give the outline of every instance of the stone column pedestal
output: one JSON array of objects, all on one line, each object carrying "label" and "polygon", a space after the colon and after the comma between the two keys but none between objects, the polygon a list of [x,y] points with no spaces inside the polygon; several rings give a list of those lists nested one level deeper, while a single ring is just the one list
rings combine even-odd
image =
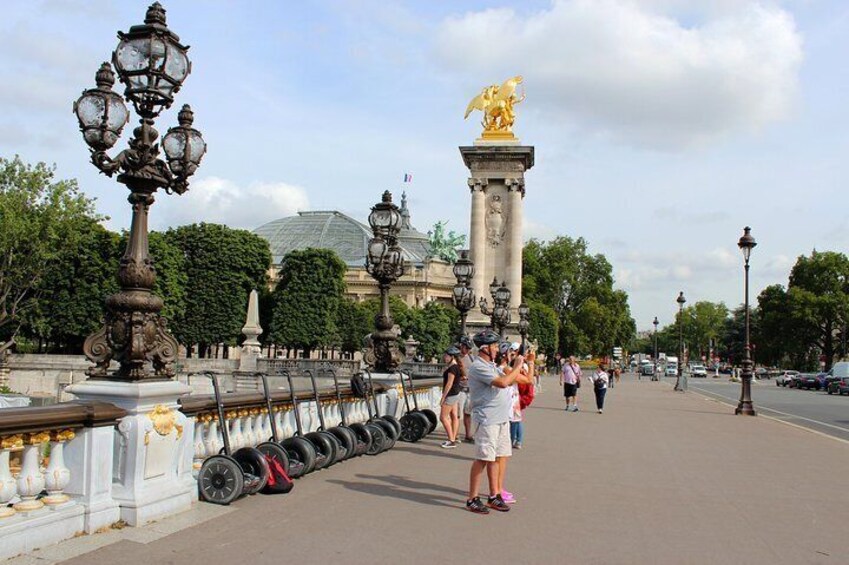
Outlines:
[{"label": "stone column pedestal", "polygon": [[[489,295],[489,284],[495,278],[506,283],[511,292],[511,324],[508,331],[511,335],[515,333],[515,324],[518,320],[517,308],[522,301],[523,200],[525,193],[524,173],[534,165],[534,146],[519,146],[518,142],[501,144],[489,142],[477,142],[472,146],[460,147],[461,155],[470,172],[468,184],[472,193],[472,203],[470,233],[470,259],[475,263],[475,274],[471,284],[478,298],[486,298],[493,307],[492,299]],[[467,324],[470,333],[489,325],[489,318],[481,313],[479,308],[475,307],[469,313]]]},{"label": "stone column pedestal", "polygon": [[114,444],[114,454],[111,472],[112,497],[119,505],[121,518],[133,527],[190,509],[197,496],[197,485],[192,475],[193,429],[192,421],[179,411],[177,399],[190,392],[191,388],[176,381],[126,382],[93,379],[69,387],[65,390],[83,400],[99,400],[111,403],[127,411],[128,415],[121,420],[116,431],[111,430]]}]

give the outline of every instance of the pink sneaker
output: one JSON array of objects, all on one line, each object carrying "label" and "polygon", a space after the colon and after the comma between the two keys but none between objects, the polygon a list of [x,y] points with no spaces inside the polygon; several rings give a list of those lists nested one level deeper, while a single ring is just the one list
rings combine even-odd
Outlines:
[{"label": "pink sneaker", "polygon": [[513,504],[517,502],[513,494],[505,490],[503,490],[501,494],[503,499],[505,503],[509,504]]}]

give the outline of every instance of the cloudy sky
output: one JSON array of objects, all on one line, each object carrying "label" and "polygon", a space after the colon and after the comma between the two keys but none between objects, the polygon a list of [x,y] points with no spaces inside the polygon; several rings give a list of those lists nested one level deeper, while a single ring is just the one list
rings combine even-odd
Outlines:
[{"label": "cloudy sky", "polygon": [[[679,289],[690,300],[724,301],[732,306],[742,301],[742,259],[735,245],[744,225],[751,225],[759,244],[752,259],[753,291],[785,279],[796,257],[813,249],[846,251],[849,240],[846,187],[849,146],[849,3],[838,0],[611,0],[404,2],[165,0],[169,25],[190,47],[193,69],[173,109],[160,118],[160,132],[175,124],[178,106],[189,102],[210,149],[186,196],[160,196],[151,213],[153,229],[205,220],[248,229],[299,210],[338,209],[362,220],[384,189],[408,191],[414,224],[424,232],[438,220],[449,220],[449,229],[467,233],[469,217],[468,175],[456,147],[470,144],[479,133],[478,119],[462,120],[465,105],[482,87],[519,73],[525,77],[527,100],[519,107],[515,131],[524,143],[536,146],[536,166],[526,176],[526,237],[581,236],[613,262],[617,286],[628,291],[639,329],[648,329],[655,314],[664,325],[672,319]],[[93,169],[70,107],[116,44],[115,32],[141,22],[147,3],[94,0],[9,0],[0,23],[0,104],[0,155],[55,163],[60,177],[76,177],[116,230],[129,224],[125,189]],[[400,183],[406,172],[414,174],[410,185]]]}]

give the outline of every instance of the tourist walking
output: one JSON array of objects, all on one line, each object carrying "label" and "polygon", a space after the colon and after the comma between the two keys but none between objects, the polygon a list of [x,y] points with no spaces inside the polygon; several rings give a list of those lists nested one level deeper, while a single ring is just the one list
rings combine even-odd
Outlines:
[{"label": "tourist walking", "polygon": [[458,411],[461,391],[461,381],[465,376],[465,371],[462,364],[459,360],[460,351],[457,347],[451,346],[444,353],[444,361],[446,365],[443,374],[443,391],[440,405],[441,409],[440,419],[447,434],[448,438],[440,447],[445,448],[454,448],[459,443],[457,437],[459,430],[459,415]]},{"label": "tourist walking", "polygon": [[597,368],[593,373],[590,378],[593,385],[593,389],[595,396],[597,409],[599,414],[603,414],[604,403],[606,394],[610,381],[610,377],[605,370],[605,364],[600,362]]},{"label": "tourist walking", "polygon": [[534,359],[534,353],[529,351],[526,363],[523,365],[522,372],[513,387],[513,410],[511,416],[510,426],[512,447],[514,449],[521,449],[524,439],[524,411],[533,401],[535,394],[535,378],[537,374],[535,370]]},{"label": "tourist walking", "polygon": [[566,400],[566,411],[578,412],[577,395],[577,391],[580,386],[582,374],[581,369],[574,356],[570,356],[562,368],[560,381],[564,391],[564,396]]},{"label": "tourist walking", "polygon": [[[503,375],[499,374],[495,361],[499,351],[500,336],[491,330],[484,330],[473,337],[479,351],[468,372],[475,445],[475,459],[471,467],[468,497],[465,507],[471,512],[487,514],[490,508],[503,512],[510,510],[503,498],[500,471],[500,462],[512,454],[509,433],[509,419],[511,408],[511,386],[519,376],[524,358],[517,354],[513,364]],[[486,471],[490,489],[490,494],[485,505],[478,496],[482,474]]]}]

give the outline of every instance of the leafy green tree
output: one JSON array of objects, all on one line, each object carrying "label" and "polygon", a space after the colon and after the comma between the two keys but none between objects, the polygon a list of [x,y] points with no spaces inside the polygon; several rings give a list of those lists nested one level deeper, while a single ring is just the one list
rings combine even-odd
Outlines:
[{"label": "leafy green tree", "polygon": [[28,165],[17,156],[11,160],[0,157],[0,337],[7,339],[17,334],[28,310],[35,308],[44,279],[54,273],[64,254],[78,246],[84,227],[103,218],[96,214],[93,201],[80,192],[76,180],[55,180],[55,168],[42,163]]},{"label": "leafy green tree", "polygon": [[178,312],[172,325],[173,331],[179,341],[188,346],[199,344],[200,355],[204,356],[210,345],[220,343],[235,344],[245,320],[248,298],[251,290],[262,288],[267,285],[267,272],[271,262],[271,256],[267,241],[248,231],[232,229],[223,225],[200,223],[168,230],[165,234],[165,239],[181,251],[184,259],[186,282],[184,297],[185,309],[181,316]]},{"label": "leafy green tree", "polygon": [[365,338],[373,329],[373,316],[368,308],[362,304],[346,297],[341,300],[338,306],[336,324],[338,335],[338,346],[345,353],[353,354],[363,349]]},{"label": "leafy green tree", "polygon": [[542,303],[555,310],[559,319],[558,340],[558,350],[564,354],[610,354],[613,345],[626,345],[635,333],[635,325],[630,313],[627,294],[623,291],[613,289],[612,266],[602,254],[589,254],[587,242],[582,238],[559,237],[547,243],[532,240],[525,245],[523,257],[523,291],[525,299]]},{"label": "leafy green tree", "polygon": [[280,279],[273,293],[273,310],[269,338],[275,343],[291,348],[303,350],[307,356],[313,349],[327,347],[339,341],[337,326],[338,311],[345,289],[344,277],[347,267],[334,251],[326,249],[293,250],[282,259]]},{"label": "leafy green tree", "polygon": [[410,310],[411,316],[407,334],[401,334],[405,338],[410,335],[419,342],[418,351],[425,359],[440,359],[442,354],[453,342],[459,322],[457,312],[454,308],[435,302],[428,302],[424,308]]},{"label": "leafy green tree", "polygon": [[[185,256],[180,248],[175,245],[165,233],[157,232],[149,232],[149,243],[150,255],[156,269],[156,279],[152,291],[164,300],[164,305],[161,315],[165,317],[171,329],[185,317],[186,309],[186,294],[189,282]],[[126,244],[126,234],[121,243],[121,251],[122,255]]]},{"label": "leafy green tree", "polygon": [[553,308],[541,302],[531,300],[527,302],[530,310],[529,317],[529,329],[528,340],[537,342],[541,353],[542,353],[550,360],[554,359],[557,352],[559,324],[557,313]]},{"label": "leafy green tree", "polygon": [[728,307],[723,303],[715,303],[707,301],[700,301],[683,309],[684,321],[684,336],[690,356],[690,360],[694,362],[702,357],[709,355],[711,343],[718,343],[724,331],[726,321],[729,315]]},{"label": "leafy green tree", "polygon": [[102,323],[105,297],[118,290],[117,277],[119,238],[116,234],[107,230],[93,219],[82,219],[75,228],[75,234],[62,249],[56,258],[52,272],[42,279],[35,288],[38,298],[26,317],[26,322],[22,331],[29,337],[52,345],[51,349],[67,353],[80,353],[86,337],[99,328]]}]

